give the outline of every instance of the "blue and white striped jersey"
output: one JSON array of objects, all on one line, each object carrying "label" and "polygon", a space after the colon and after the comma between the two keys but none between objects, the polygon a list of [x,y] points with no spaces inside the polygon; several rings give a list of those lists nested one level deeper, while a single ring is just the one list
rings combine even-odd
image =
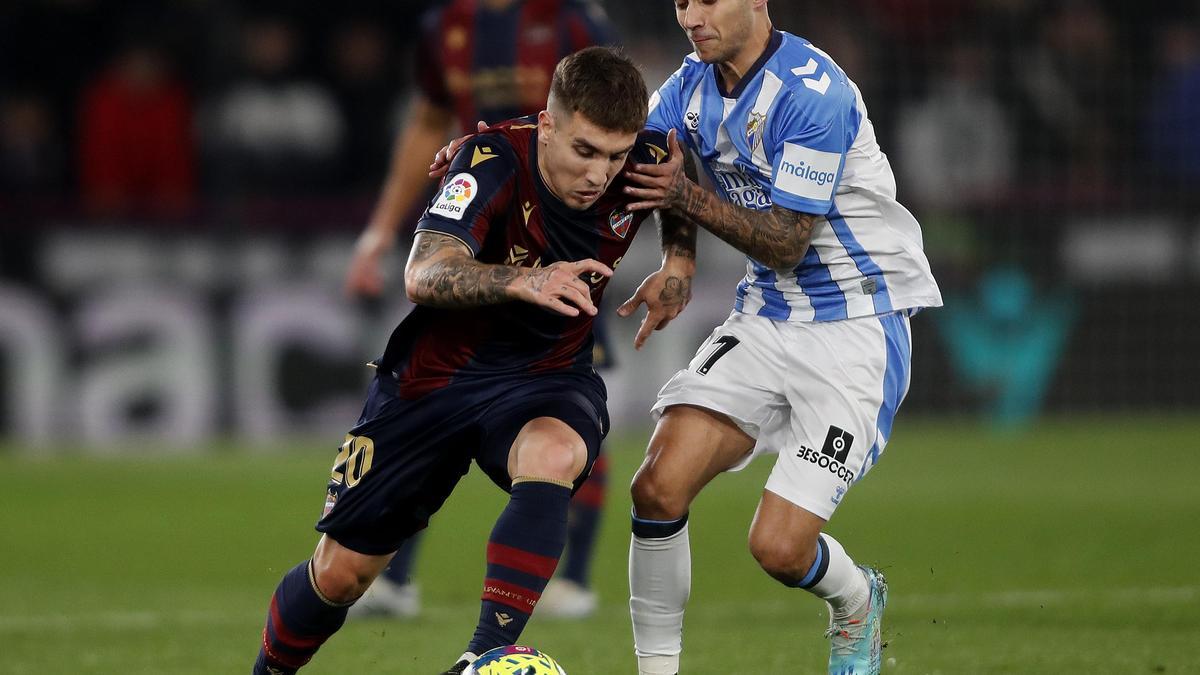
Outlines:
[{"label": "blue and white striped jersey", "polygon": [[923,251],[921,229],[913,216],[897,202],[894,174],[878,145],[859,90],[829,56],[802,38],[776,31],[765,53],[732,92],[723,92],[715,68],[691,54],[651,99],[648,127],[664,132],[672,128],[698,156],[721,197],[736,205],[759,210],[778,206],[818,216],[806,256],[794,269],[772,269],[748,258],[747,275],[738,287],[735,310],[783,321],[828,321],[941,305],[941,296]]}]

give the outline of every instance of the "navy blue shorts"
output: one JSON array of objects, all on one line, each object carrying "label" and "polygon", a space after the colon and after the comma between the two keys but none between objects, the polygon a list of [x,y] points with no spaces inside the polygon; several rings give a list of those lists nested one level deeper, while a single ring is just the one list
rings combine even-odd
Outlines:
[{"label": "navy blue shorts", "polygon": [[392,554],[408,537],[427,526],[430,517],[437,512],[474,461],[504,491],[512,489],[507,467],[510,447],[523,426],[537,417],[552,417],[565,422],[581,436],[588,449],[587,465],[575,482],[576,491],[590,473],[608,429],[605,387],[595,372],[557,372],[520,378],[475,379],[455,382],[415,400],[400,399],[392,373],[378,373],[370,385],[362,416],[339,449],[328,485],[325,512],[315,527],[349,549],[368,555]]}]

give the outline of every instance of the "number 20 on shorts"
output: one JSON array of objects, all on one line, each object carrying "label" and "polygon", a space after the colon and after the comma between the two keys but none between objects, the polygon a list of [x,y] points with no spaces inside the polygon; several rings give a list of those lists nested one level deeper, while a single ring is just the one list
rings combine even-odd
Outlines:
[{"label": "number 20 on shorts", "polygon": [[344,483],[349,488],[354,488],[369,471],[372,465],[374,450],[374,442],[369,437],[347,435],[346,440],[340,447],[331,471],[331,479],[338,483]]}]

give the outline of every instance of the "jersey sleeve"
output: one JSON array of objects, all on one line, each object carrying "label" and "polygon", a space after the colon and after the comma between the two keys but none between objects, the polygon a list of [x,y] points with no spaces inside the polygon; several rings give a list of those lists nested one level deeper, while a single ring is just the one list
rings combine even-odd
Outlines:
[{"label": "jersey sleeve", "polygon": [[646,125],[647,130],[660,132],[665,135],[670,129],[676,129],[678,137],[681,142],[691,142],[685,132],[682,101],[682,79],[683,67],[664,82],[660,87],[651,97],[649,103],[649,110]]},{"label": "jersey sleeve", "polygon": [[428,231],[445,234],[461,241],[469,247],[473,255],[478,255],[492,223],[499,218],[509,206],[514,189],[516,158],[506,141],[495,135],[484,134],[475,137],[465,143],[452,162],[448,174],[417,225],[416,232]]},{"label": "jersey sleeve", "polygon": [[852,91],[846,86],[834,86],[822,94],[807,90],[789,93],[774,116],[774,127],[771,141],[773,152],[773,177],[771,195],[773,203],[798,212],[822,215],[830,211],[846,159],[859,125],[859,118]]},{"label": "jersey sleeve", "polygon": [[650,129],[646,129],[639,134],[634,146],[629,155],[629,162],[643,164],[660,164],[668,160],[668,148],[667,135],[663,132]]}]

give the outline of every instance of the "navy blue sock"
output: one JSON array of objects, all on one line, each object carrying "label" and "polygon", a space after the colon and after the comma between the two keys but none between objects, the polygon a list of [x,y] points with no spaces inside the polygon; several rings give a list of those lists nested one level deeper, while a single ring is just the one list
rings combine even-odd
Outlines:
[{"label": "navy blue sock", "polygon": [[568,484],[535,479],[519,480],[512,487],[509,503],[499,517],[490,536],[487,551],[487,565],[478,626],[467,650],[478,655],[496,647],[516,643],[557,565],[566,541],[567,511],[571,490]]},{"label": "navy blue sock", "polygon": [[383,573],[384,577],[397,585],[404,585],[410,583],[414,561],[423,534],[419,531],[403,543]]},{"label": "navy blue sock", "polygon": [[816,584],[823,580],[829,567],[830,557],[830,551],[824,537],[818,535],[817,542],[816,555],[812,564],[803,578],[794,584],[794,587],[808,590],[813,588]]},{"label": "navy blue sock", "polygon": [[272,597],[259,653],[252,672],[255,675],[291,675],[308,662],[328,637],[337,631],[345,621],[349,605],[332,603],[318,592],[310,572],[310,561],[305,561],[285,574]]},{"label": "navy blue sock", "polygon": [[561,577],[584,587],[589,587],[590,567],[605,499],[607,480],[607,459],[605,455],[601,455],[594,464],[590,475],[571,500],[568,515],[567,545]]}]

